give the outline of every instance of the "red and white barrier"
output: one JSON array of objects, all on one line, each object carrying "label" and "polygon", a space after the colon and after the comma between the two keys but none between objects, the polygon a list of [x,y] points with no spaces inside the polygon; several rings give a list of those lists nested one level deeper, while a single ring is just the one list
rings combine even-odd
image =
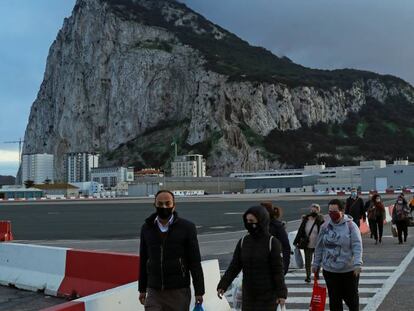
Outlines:
[{"label": "red and white barrier", "polygon": [[8,241],[12,241],[13,240],[13,236],[11,226],[11,222],[9,221],[0,221],[0,242]]},{"label": "red and white barrier", "polygon": [[[138,301],[139,256],[130,254],[110,253],[88,251],[13,243],[0,243],[0,285],[13,285],[18,288],[33,291],[44,291],[49,295],[75,298],[84,297],[67,303],[43,310],[44,311],[125,311],[134,310],[139,311],[144,309]],[[206,293],[204,297],[204,306],[206,311],[212,310],[217,311],[231,311],[226,299],[221,300],[216,297],[216,287],[220,278],[220,272],[217,259],[202,262],[205,280]]]},{"label": "red and white barrier", "polygon": [[[132,283],[76,300],[68,303],[42,310],[43,311],[127,311],[144,311],[144,307],[139,303],[138,296],[138,282],[134,282]],[[203,308],[207,311],[230,311],[231,309],[225,297],[221,300],[216,296],[216,287],[220,279],[220,273],[218,260],[210,260],[208,261],[203,261],[202,266],[204,274],[206,292],[204,296]],[[193,310],[194,304],[194,294],[192,290],[192,299],[189,311]]]},{"label": "red and white barrier", "polygon": [[18,288],[33,291],[44,290],[46,294],[56,296],[78,298],[139,280],[139,257],[135,255],[112,253],[95,252],[62,248],[10,243],[1,243],[0,248],[0,285],[13,285]]}]

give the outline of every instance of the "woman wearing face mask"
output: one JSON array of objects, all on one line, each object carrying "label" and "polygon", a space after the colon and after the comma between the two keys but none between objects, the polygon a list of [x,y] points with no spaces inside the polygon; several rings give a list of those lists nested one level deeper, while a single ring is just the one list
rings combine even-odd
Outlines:
[{"label": "woman wearing face mask", "polygon": [[[314,251],[316,243],[320,228],[324,221],[323,215],[320,212],[320,206],[317,204],[312,204],[310,208],[310,213],[302,217],[302,222],[298,230],[298,232],[293,243],[296,247],[303,248],[305,253],[305,259],[306,277],[305,282],[310,283],[311,269],[311,265]],[[300,245],[305,244],[307,245]]]},{"label": "woman wearing face mask", "polygon": [[407,201],[405,199],[403,195],[400,195],[397,200],[397,201],[394,206],[392,213],[392,223],[396,225],[397,229],[399,244],[403,244],[403,240],[402,236],[404,235],[404,242],[408,241],[407,240],[409,215],[410,211],[408,207]]},{"label": "woman wearing face mask", "polygon": [[248,209],[243,216],[243,220],[246,228],[249,234],[242,238],[237,244],[231,263],[217,286],[218,296],[220,299],[240,271],[243,271],[242,294],[242,311],[272,311],[276,310],[277,304],[284,304],[287,297],[287,290],[284,279],[284,274],[281,253],[281,247],[279,241],[269,234],[269,215],[265,208],[261,206],[255,206]]},{"label": "woman wearing face mask", "polygon": [[359,275],[361,271],[362,259],[362,241],[359,229],[353,221],[351,216],[344,214],[344,207],[342,201],[336,199],[329,201],[329,214],[330,220],[323,224],[316,244],[314,261],[311,268],[317,277],[321,267],[323,270],[323,275],[327,286],[329,297],[329,306],[331,311],[343,311],[343,300],[351,311],[359,311],[359,298],[358,291]]},{"label": "woman wearing face mask", "polygon": [[371,225],[370,228],[372,231],[373,236],[375,240],[375,244],[380,243],[382,243],[383,227],[384,221],[386,217],[385,207],[381,201],[381,198],[379,194],[375,194],[372,198],[372,202],[367,212],[369,221]]}]

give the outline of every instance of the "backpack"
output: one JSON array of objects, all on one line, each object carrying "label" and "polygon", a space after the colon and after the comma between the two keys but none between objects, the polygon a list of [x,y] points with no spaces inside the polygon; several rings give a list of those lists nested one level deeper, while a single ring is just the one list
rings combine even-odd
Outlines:
[{"label": "backpack", "polygon": [[[269,241],[269,252],[271,252],[272,248],[272,242],[274,237],[271,235]],[[241,239],[240,247],[242,250],[243,243],[246,236],[245,236]]]}]

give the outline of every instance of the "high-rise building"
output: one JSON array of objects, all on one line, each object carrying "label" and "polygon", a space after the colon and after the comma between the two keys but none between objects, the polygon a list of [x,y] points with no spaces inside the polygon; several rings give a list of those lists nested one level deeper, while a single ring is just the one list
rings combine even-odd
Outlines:
[{"label": "high-rise building", "polygon": [[65,178],[68,183],[84,182],[91,181],[91,169],[99,167],[99,155],[95,153],[81,152],[76,152],[72,153],[67,153],[65,160]]},{"label": "high-rise building", "polygon": [[54,183],[54,156],[51,154],[26,154],[22,156],[22,183],[28,180],[34,181],[34,184],[39,184],[44,183],[47,179],[50,183]]},{"label": "high-rise building", "polygon": [[191,154],[189,155],[177,156],[171,164],[172,166],[172,177],[206,177],[206,163],[202,155],[198,154]]}]

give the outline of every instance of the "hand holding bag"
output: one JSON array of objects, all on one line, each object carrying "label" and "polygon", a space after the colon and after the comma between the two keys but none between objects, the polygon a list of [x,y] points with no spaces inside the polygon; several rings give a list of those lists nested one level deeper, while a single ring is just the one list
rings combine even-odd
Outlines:
[{"label": "hand holding bag", "polygon": [[314,273],[314,282],[312,295],[311,302],[309,307],[309,311],[323,311],[325,310],[326,298],[326,287],[321,286],[319,285],[317,276]]}]

